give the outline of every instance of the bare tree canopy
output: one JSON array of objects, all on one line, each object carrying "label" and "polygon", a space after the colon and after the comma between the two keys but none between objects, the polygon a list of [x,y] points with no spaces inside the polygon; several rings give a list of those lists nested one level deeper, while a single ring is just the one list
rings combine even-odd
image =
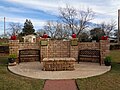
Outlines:
[{"label": "bare tree canopy", "polygon": [[46,25],[44,27],[44,31],[50,33],[48,34],[52,37],[50,38],[57,38],[57,39],[69,37],[70,33],[68,30],[68,27],[65,25],[61,23],[56,21],[57,22],[51,21],[47,21]]},{"label": "bare tree canopy", "polygon": [[78,38],[80,37],[80,33],[82,33],[85,29],[89,27],[89,22],[94,19],[94,14],[96,14],[92,11],[93,10],[89,8],[88,7],[86,11],[80,10],[78,10],[73,7],[69,5],[65,5],[67,6],[64,8],[59,8],[60,13],[59,17],[60,19],[59,23],[58,21],[47,21],[44,27],[44,30],[50,34],[51,38],[67,38],[73,34],[71,33],[76,33]]},{"label": "bare tree canopy", "polygon": [[67,38],[71,35],[70,34],[69,30],[68,30],[66,25],[58,22],[57,21],[56,25],[55,38]]},{"label": "bare tree canopy", "polygon": [[38,29],[36,33],[38,37],[39,36],[42,37],[45,31],[44,29]]},{"label": "bare tree canopy", "polygon": [[82,31],[87,28],[89,27],[89,22],[94,19],[94,15],[95,13],[91,10],[93,9],[87,8],[88,9],[84,11],[82,10],[77,10],[74,8],[68,5],[67,4],[65,8],[61,8],[59,9],[60,11],[60,18],[63,22],[64,23],[68,26],[69,26],[69,30],[72,30],[72,34],[74,32],[76,32],[77,36],[79,36],[81,32]]},{"label": "bare tree canopy", "polygon": [[6,32],[10,35],[13,34],[17,35],[21,32],[22,28],[22,25],[20,23],[16,23],[12,22],[13,23],[9,23],[9,28],[8,29],[12,32],[10,33]]},{"label": "bare tree canopy", "polygon": [[100,24],[100,28],[104,30],[105,35],[110,36],[112,32],[112,31],[116,29],[116,26],[117,24],[115,20],[111,20],[110,22],[106,23],[104,22]]},{"label": "bare tree canopy", "polygon": [[60,14],[59,18],[60,16],[60,20],[61,18],[63,22],[69,26],[69,29],[73,30],[71,31],[73,32],[75,24],[76,24],[76,20],[75,19],[77,15],[76,9],[68,5],[67,4],[65,8],[59,8]]},{"label": "bare tree canopy", "polygon": [[45,26],[44,24],[44,28],[45,32],[49,32],[52,39],[53,37],[54,39],[55,29],[55,23],[52,21],[47,21]]},{"label": "bare tree canopy", "polygon": [[76,27],[77,33],[78,36],[81,32],[82,31],[89,27],[89,25],[90,27],[89,22],[94,19],[94,15],[96,14],[92,11],[93,10],[89,8],[88,7],[86,11],[81,11],[83,10],[78,11],[78,18],[77,18],[79,22],[78,23]]}]

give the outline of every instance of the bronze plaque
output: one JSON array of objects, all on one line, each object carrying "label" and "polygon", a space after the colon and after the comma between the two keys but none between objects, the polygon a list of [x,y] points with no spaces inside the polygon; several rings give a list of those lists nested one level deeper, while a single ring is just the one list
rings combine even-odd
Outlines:
[{"label": "bronze plaque", "polygon": [[48,41],[44,40],[40,42],[41,46],[47,46],[48,45]]}]

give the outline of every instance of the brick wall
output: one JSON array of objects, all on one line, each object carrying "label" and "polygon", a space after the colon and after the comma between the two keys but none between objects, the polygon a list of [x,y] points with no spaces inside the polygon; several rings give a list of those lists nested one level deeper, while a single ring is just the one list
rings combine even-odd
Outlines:
[{"label": "brick wall", "polygon": [[48,45],[46,46],[41,46],[41,57],[44,58],[46,57],[50,58],[59,57],[69,57],[70,53],[69,52],[69,46],[70,48],[69,43],[68,41],[58,40],[48,40]]},{"label": "brick wall", "polygon": [[110,45],[108,40],[102,40],[99,42],[79,42],[77,46],[71,46],[70,41],[56,40],[48,40],[48,46],[41,46],[41,56],[42,58],[49,57],[47,58],[60,57],[72,57],[76,59],[77,61],[78,59],[78,51],[82,49],[91,49],[100,50],[101,52],[101,56],[102,62],[103,64],[103,58],[104,60],[105,56],[109,54],[109,45]]},{"label": "brick wall", "polygon": [[38,43],[28,43],[30,42],[25,43],[23,42],[19,42],[19,40],[9,40],[9,48],[10,54],[17,54],[18,55],[19,54],[19,50],[26,49],[40,49],[40,47]]},{"label": "brick wall", "polygon": [[85,49],[99,49],[100,47],[100,43],[98,42],[80,42],[79,44],[79,48],[80,50]]},{"label": "brick wall", "polygon": [[20,42],[18,46],[19,46],[19,50],[26,49],[40,49],[39,43],[32,43],[28,42],[24,43],[25,42]]},{"label": "brick wall", "polygon": [[41,52],[41,60],[46,57],[50,58],[59,57],[72,57],[76,59],[77,61],[78,57],[78,51],[81,49],[96,49],[101,51],[101,58],[103,63],[103,58],[104,60],[105,56],[109,54],[109,45],[110,45],[108,40],[102,40],[99,42],[79,42],[77,46],[71,46],[71,45],[70,41],[56,40],[45,39],[48,41],[48,45],[46,46],[42,46],[41,47],[40,42],[34,43],[27,43],[19,42],[19,40],[10,40],[9,43],[10,54],[15,54],[19,55],[19,50],[26,49],[39,49]]},{"label": "brick wall", "polygon": [[17,54],[18,56],[19,49],[18,51],[19,47],[19,40],[9,40],[9,54]]},{"label": "brick wall", "polygon": [[[28,43],[19,42],[19,40],[9,40],[9,54],[16,54],[18,58],[19,56],[19,50],[28,49],[40,49],[40,47],[38,43],[32,43],[26,42]],[[17,57],[17,62],[19,62],[18,59]]]},{"label": "brick wall", "polygon": [[103,62],[105,57],[106,56],[109,54],[110,50],[109,51],[110,45],[110,44],[108,40],[101,40],[100,43],[100,47],[101,55],[102,63],[105,63]]}]

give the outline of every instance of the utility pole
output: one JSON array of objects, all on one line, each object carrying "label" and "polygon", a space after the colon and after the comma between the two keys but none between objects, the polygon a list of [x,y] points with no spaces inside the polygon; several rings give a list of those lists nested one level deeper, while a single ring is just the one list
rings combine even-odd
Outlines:
[{"label": "utility pole", "polygon": [[120,44],[120,8],[118,11],[118,36],[117,34],[118,38],[118,44]]},{"label": "utility pole", "polygon": [[5,16],[4,18],[4,37],[6,33],[5,31],[6,29],[5,26],[6,28],[5,23]]}]

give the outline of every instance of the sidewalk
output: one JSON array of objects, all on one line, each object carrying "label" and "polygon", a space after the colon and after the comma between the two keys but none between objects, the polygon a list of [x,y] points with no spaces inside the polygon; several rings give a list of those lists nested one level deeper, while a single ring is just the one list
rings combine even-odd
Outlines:
[{"label": "sidewalk", "polygon": [[15,66],[8,66],[8,69],[12,72],[17,74],[20,75],[33,78],[40,79],[44,79],[49,80],[47,79],[57,80],[62,79],[60,80],[66,79],[70,79],[85,78],[90,77],[103,74],[104,73],[110,70],[112,68],[109,66],[110,67],[102,65],[100,67],[99,63],[84,62],[80,62],[78,65],[76,62],[75,66],[75,70],[71,71],[44,71],[42,70],[43,66],[42,63],[38,62],[23,62],[19,64],[18,64]]},{"label": "sidewalk", "polygon": [[45,83],[43,90],[78,90],[76,85],[75,80],[47,80]]}]

